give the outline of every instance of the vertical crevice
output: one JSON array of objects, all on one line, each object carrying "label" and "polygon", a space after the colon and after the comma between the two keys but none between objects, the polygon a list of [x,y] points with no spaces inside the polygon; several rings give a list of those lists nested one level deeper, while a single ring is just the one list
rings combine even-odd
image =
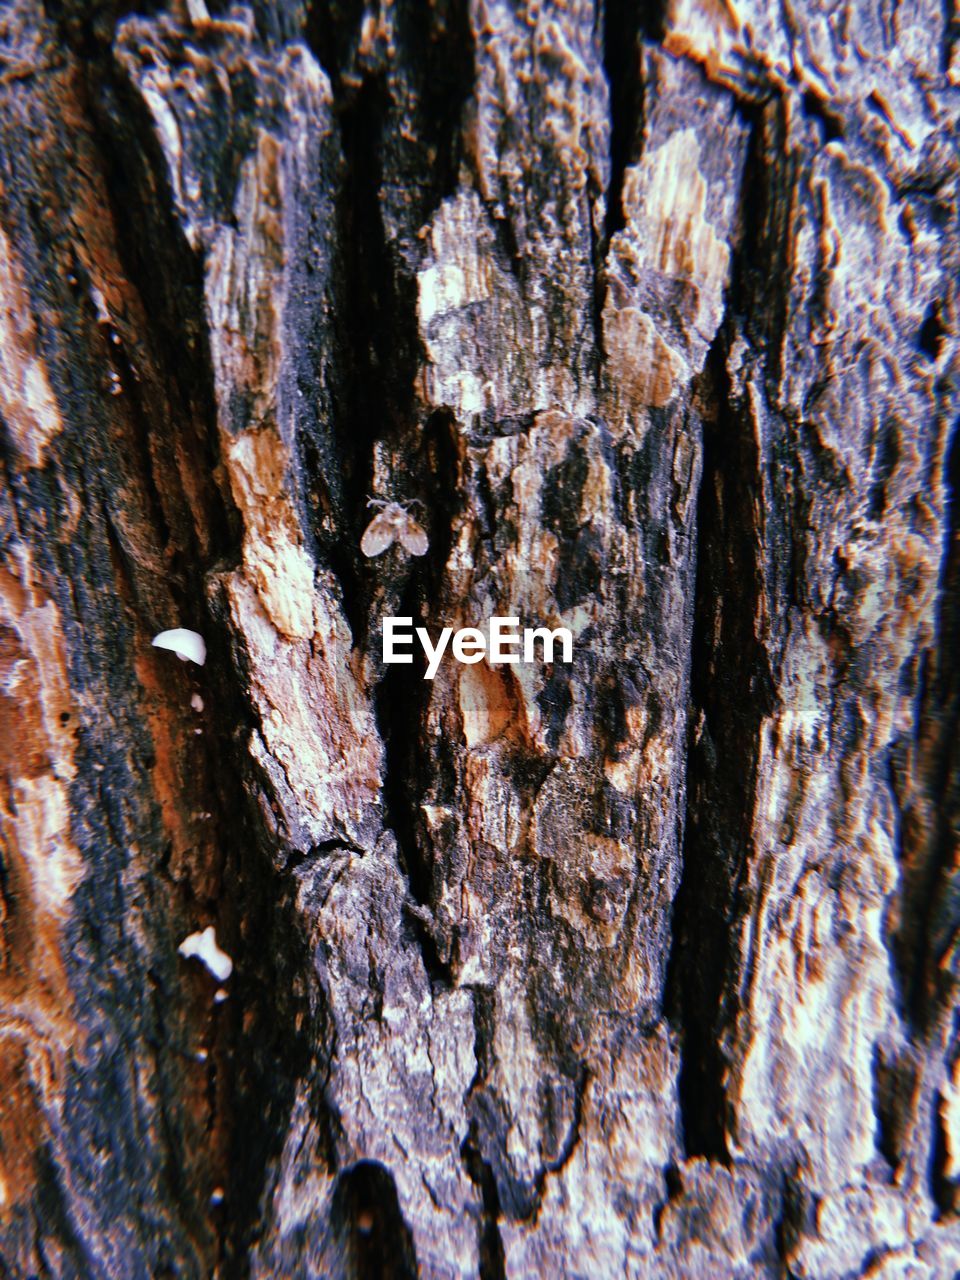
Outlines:
[{"label": "vertical crevice", "polygon": [[461,1154],[467,1173],[481,1194],[481,1211],[478,1223],[479,1280],[506,1280],[507,1275],[503,1243],[499,1227],[501,1209],[495,1180],[490,1165],[483,1160],[480,1149],[476,1123],[474,1120],[461,1148]]},{"label": "vertical crevice", "polygon": [[400,500],[428,497],[414,389],[422,356],[417,319],[418,233],[440,201],[455,188],[461,159],[460,118],[473,81],[473,49],[467,6],[460,0],[447,0],[431,9],[429,19],[411,2],[395,8],[395,47],[388,50],[361,38],[363,7],[355,3],[310,5],[306,25],[307,39],[330,78],[343,159],[343,180],[338,198],[335,273],[335,358],[329,374],[335,450],[342,467],[342,499],[326,498],[323,450],[304,453],[309,483],[319,493],[318,506],[334,506],[333,530],[316,529],[318,546],[340,580],[356,646],[372,643],[368,613],[381,563],[364,565],[357,548],[369,515],[375,446],[385,444],[396,463],[390,492],[377,495]]},{"label": "vertical crevice", "polygon": [[[424,745],[422,733],[433,684],[424,678],[426,662],[421,645],[413,642],[413,665],[394,665],[387,669],[376,689],[376,711],[385,751],[384,793],[387,821],[394,831],[413,897],[422,905],[431,905],[434,895],[434,870],[428,842],[421,829],[420,798],[435,772],[438,752],[443,753],[443,743]],[[442,410],[433,413],[425,426],[418,457],[422,465],[425,506],[432,516],[429,523],[430,545],[427,554],[410,569],[396,615],[413,617],[413,627],[426,626],[436,642],[438,629],[432,625],[443,594],[443,579],[451,548],[451,528],[462,503],[456,425],[450,413]],[[417,933],[431,976],[448,980],[447,958],[441,960],[431,940],[418,928]]]},{"label": "vertical crevice", "polygon": [[[194,685],[204,692],[188,759],[197,762],[188,800],[179,796],[182,807],[200,810],[209,861],[177,880],[162,874],[172,898],[152,925],[176,938],[202,922],[215,921],[217,939],[236,962],[225,1003],[213,1006],[210,976],[174,961],[182,990],[187,1046],[161,1042],[156,1090],[161,1110],[159,1121],[169,1145],[165,1165],[172,1200],[197,1238],[212,1231],[216,1264],[232,1276],[244,1276],[267,1169],[281,1151],[296,1081],[306,1070],[308,1057],[296,980],[310,966],[297,932],[294,905],[279,883],[272,856],[279,837],[268,829],[250,792],[247,741],[254,722],[230,645],[223,603],[208,596],[208,575],[240,560],[240,516],[217,483],[219,444],[212,364],[205,324],[203,265],[182,236],[164,176],[166,169],[142,103],[116,73],[107,44],[89,40],[92,56],[83,68],[85,104],[116,232],[118,256],[151,324],[137,338],[155,371],[162,402],[142,394],[135,378],[123,379],[131,434],[122,446],[137,457],[159,513],[150,523],[170,565],[168,586],[181,622],[200,631],[207,641],[208,663]],[[185,1151],[179,1112],[189,1106],[183,1096],[183,1058],[203,1053],[208,1150]],[[132,587],[128,604],[146,635],[157,627],[149,606]],[[191,509],[184,505],[179,464],[188,468],[196,486]],[[159,1019],[170,989],[159,979],[150,996]],[[208,1185],[198,1185],[186,1172],[185,1159],[201,1163]],[[169,697],[190,705],[184,679],[173,684]],[[129,561],[108,521],[117,555]],[[115,345],[114,362],[125,359],[121,345]],[[174,1032],[174,1018],[160,1026]]]},{"label": "vertical crevice", "polygon": [[769,386],[775,386],[788,322],[791,272],[790,261],[792,238],[790,231],[799,159],[788,145],[791,104],[786,94],[778,94],[754,104],[745,100],[734,105],[751,130],[741,185],[739,221],[739,246],[734,260],[729,297],[729,312],[742,318],[745,335],[757,351],[767,353],[766,374]]},{"label": "vertical crevice", "polygon": [[[422,905],[432,898],[432,873],[430,865],[420,855],[420,839],[417,798],[421,791],[418,763],[421,755],[419,732],[431,684],[424,678],[426,663],[422,648],[414,642],[412,665],[395,665],[388,668],[376,689],[377,722],[384,745],[385,765],[383,782],[386,821],[395,833],[402,863],[414,898]],[[413,627],[425,625],[417,576],[410,577],[396,616],[413,617]]]},{"label": "vertical crevice", "polygon": [[906,1013],[917,1030],[929,1031],[956,981],[951,965],[942,963],[954,940],[958,875],[955,869],[955,833],[960,821],[960,674],[955,657],[960,649],[960,421],[954,423],[944,465],[944,542],[933,652],[921,667],[917,736],[919,776],[923,779],[925,804],[918,806],[905,794],[902,849],[905,862],[899,922],[894,941],[894,951],[905,996]]},{"label": "vertical crevice", "polygon": [[[340,581],[356,646],[379,658],[381,614],[412,616],[415,625],[429,625],[440,593],[460,487],[455,423],[449,413],[437,412],[425,423],[418,422],[414,382],[423,357],[419,338],[416,270],[422,250],[419,233],[441,200],[456,189],[462,157],[461,116],[472,89],[474,51],[468,7],[462,0],[445,0],[432,8],[427,21],[420,7],[405,0],[394,10],[391,51],[360,38],[361,11],[356,5],[310,6],[306,35],[331,78],[344,162],[344,179],[338,205],[337,348],[332,400],[338,455],[346,459],[343,478],[344,508],[334,536],[317,540]],[[377,719],[385,749],[384,820],[396,833],[401,860],[415,898],[422,904],[431,899],[432,869],[419,826],[419,801],[430,766],[420,742],[431,685],[423,680],[423,657],[414,645],[415,665],[385,669],[375,693]],[[395,549],[366,562],[356,549],[369,518],[368,496],[423,503],[416,511],[431,540],[427,556],[417,562]],[[417,932],[430,974],[442,978],[445,966],[421,928]],[[394,467],[387,478],[379,466],[380,493],[373,495],[374,453]],[[320,488],[320,456],[307,464]]]},{"label": "vertical crevice", "polygon": [[917,1110],[919,1091],[919,1079],[916,1065],[909,1056],[898,1057],[895,1052],[889,1052],[881,1044],[874,1049],[873,1071],[874,1087],[874,1112],[877,1120],[876,1139],[877,1148],[895,1175],[899,1175],[906,1156],[910,1125]]},{"label": "vertical crevice", "polygon": [[[738,939],[758,777],[761,724],[775,707],[775,654],[781,641],[779,621],[797,588],[794,544],[789,525],[795,501],[771,461],[778,449],[774,418],[762,435],[755,428],[751,399],[734,388],[726,363],[735,334],[747,338],[755,383],[772,376],[786,305],[785,290],[771,289],[786,250],[790,202],[780,193],[792,183],[791,160],[783,159],[781,173],[770,168],[770,154],[778,154],[783,122],[781,105],[775,101],[742,109],[752,130],[740,195],[738,247],[733,261],[724,322],[708,354],[703,377],[703,469],[697,509],[697,544],[691,658],[690,730],[681,880],[675,902],[666,996],[668,1015],[682,1038],[679,1096],[686,1153],[727,1161],[728,1104],[724,1084],[727,1067],[722,1035],[736,1011]],[[768,636],[758,635],[754,622],[762,613],[774,620]]]},{"label": "vertical crevice", "polygon": [[[329,371],[331,441],[328,446],[304,436],[299,446],[307,488],[316,498],[317,518],[331,512],[332,520],[315,519],[313,529],[318,555],[330,565],[340,583],[344,610],[357,648],[367,645],[370,580],[359,551],[360,538],[370,515],[366,500],[372,495],[373,449],[377,440],[399,438],[409,422],[416,355],[410,340],[412,299],[399,278],[386,241],[380,207],[384,129],[389,100],[383,75],[370,75],[334,100],[343,158],[342,181],[336,204],[336,255],[333,263],[335,308],[333,341],[336,354]],[[329,474],[335,457],[335,475]]]},{"label": "vertical crevice", "polygon": [[790,1266],[791,1256],[805,1234],[810,1207],[807,1200],[797,1164],[793,1161],[793,1168],[781,1172],[779,1192],[779,1210],[774,1222],[774,1247],[782,1269],[781,1275],[790,1280],[794,1273]]},{"label": "vertical crevice", "polygon": [[387,1168],[378,1162],[362,1160],[340,1173],[332,1199],[330,1215],[331,1234],[336,1238],[338,1271],[343,1280],[415,1280],[419,1273],[412,1233],[403,1217],[394,1180]]},{"label": "vertical crevice", "polygon": [[[493,1170],[483,1156],[481,1139],[477,1119],[472,1118],[468,1133],[461,1147],[461,1156],[466,1171],[482,1196],[478,1221],[479,1280],[506,1280],[505,1254],[499,1226],[502,1209]],[[482,1087],[492,1067],[492,1051],[495,1010],[495,998],[489,990],[477,987],[473,989],[473,997],[476,1071],[470,1092]]]},{"label": "vertical crevice", "polygon": [[599,249],[600,261],[606,255],[613,235],[623,227],[622,191],[626,170],[639,159],[642,145],[644,113],[644,87],[641,65],[642,42],[645,34],[656,40],[661,38],[664,4],[630,3],[626,0],[608,0],[603,9],[603,62],[609,90],[610,132],[610,179],[607,191],[604,233]]},{"label": "vertical crevice", "polygon": [[604,199],[603,227],[590,225],[594,273],[593,320],[599,370],[603,343],[603,314],[607,285],[605,265],[613,238],[625,225],[622,197],[627,169],[639,160],[643,146],[645,81],[643,59],[643,38],[659,42],[664,34],[666,4],[656,0],[633,4],[626,0],[607,0],[602,9],[603,64],[608,86],[610,130],[609,176]]},{"label": "vertical crevice", "polygon": [[691,736],[688,750],[687,809],[682,852],[682,878],[674,904],[673,945],[668,968],[667,997],[669,1016],[681,1035],[683,1049],[679,1087],[686,1154],[727,1161],[725,1067],[720,1035],[726,1020],[739,899],[756,779],[760,721],[771,706],[771,681],[766,656],[752,631],[757,602],[763,590],[762,532],[757,523],[760,459],[751,425],[731,402],[722,340],[717,340],[707,362],[718,392],[716,421],[705,423],[702,479],[697,514],[697,563],[691,665]]},{"label": "vertical crevice", "polygon": [[[171,563],[177,581],[188,592],[191,578],[198,598],[202,597],[202,578],[214,565],[236,560],[241,532],[238,513],[215,479],[220,454],[211,356],[204,318],[202,261],[188,246],[173,211],[174,202],[166,181],[166,166],[142,101],[116,76],[108,49],[99,61],[87,63],[84,76],[78,80],[99,157],[117,239],[118,254],[150,320],[149,332],[135,336],[160,370],[166,405],[148,404],[142,386],[118,332],[104,332],[125,402],[130,405],[137,424],[135,444],[145,481],[159,515],[155,523],[170,545]],[[174,445],[182,451],[194,477],[205,514],[205,545],[200,546],[183,498]],[[76,289],[88,292],[88,282],[80,276]],[[161,430],[158,419],[165,413],[167,430]]]}]

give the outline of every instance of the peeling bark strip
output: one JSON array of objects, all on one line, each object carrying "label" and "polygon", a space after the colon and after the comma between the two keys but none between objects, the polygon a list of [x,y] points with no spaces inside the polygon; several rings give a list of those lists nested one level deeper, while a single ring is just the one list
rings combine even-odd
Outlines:
[{"label": "peeling bark strip", "polygon": [[[335,0],[172,0],[165,5],[11,0],[0,17],[0,1270],[9,1277],[664,1277],[945,1278],[960,1272],[960,497],[958,362],[957,24],[939,3],[815,4],[454,0],[364,7]],[[531,663],[476,660],[469,631],[494,617],[570,634],[570,649]],[[385,617],[429,638],[461,631],[463,660],[390,662],[382,646]]]}]

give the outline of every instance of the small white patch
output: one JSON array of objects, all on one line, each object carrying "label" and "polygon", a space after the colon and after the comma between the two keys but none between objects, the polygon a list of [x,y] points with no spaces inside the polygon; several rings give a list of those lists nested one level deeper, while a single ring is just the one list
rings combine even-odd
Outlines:
[{"label": "small white patch", "polygon": [[191,630],[183,628],[175,628],[160,633],[153,638],[152,645],[164,649],[173,651],[184,661],[190,660],[199,665],[203,665],[206,657],[206,647],[203,638],[197,633]]},{"label": "small white patch", "polygon": [[198,693],[194,693],[191,698],[190,703],[191,707],[195,712],[199,713],[204,710],[204,705],[203,698]]},{"label": "small white patch", "polygon": [[230,976],[233,970],[233,960],[220,949],[216,941],[214,926],[208,926],[204,931],[188,935],[179,946],[178,952],[186,958],[198,958],[219,982],[225,982]]},{"label": "small white patch", "polygon": [[215,1004],[221,1004],[228,999],[228,993],[224,987],[219,987],[215,993],[213,999]]},{"label": "small white patch", "polygon": [[103,294],[95,285],[90,285],[90,295],[96,311],[98,323],[102,325],[112,325],[112,319]]},{"label": "small white patch", "polygon": [[210,1204],[215,1207],[221,1205],[225,1198],[225,1193],[223,1187],[215,1187],[211,1193],[210,1198]]}]

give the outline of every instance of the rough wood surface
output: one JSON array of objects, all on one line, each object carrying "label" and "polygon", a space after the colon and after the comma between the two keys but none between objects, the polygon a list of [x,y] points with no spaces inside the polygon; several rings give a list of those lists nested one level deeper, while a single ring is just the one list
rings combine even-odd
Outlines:
[{"label": "rough wood surface", "polygon": [[[946,1280],[960,1272],[960,449],[956,427],[959,22],[939,0],[609,3],[580,0],[186,3],[10,0],[0,15],[0,1276],[20,1277],[778,1277]],[[455,628],[509,613],[574,631],[574,666],[442,665],[435,682],[380,660],[384,614]],[[368,498],[420,502],[428,555],[360,555]],[[177,946],[210,924],[235,968],[224,986]],[[204,635],[206,666],[182,664],[150,639],[175,626]]]}]

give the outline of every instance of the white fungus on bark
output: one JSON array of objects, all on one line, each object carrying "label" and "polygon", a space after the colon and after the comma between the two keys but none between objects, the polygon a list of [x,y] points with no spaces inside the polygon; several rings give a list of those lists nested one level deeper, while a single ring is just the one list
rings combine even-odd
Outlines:
[{"label": "white fungus on bark", "polygon": [[181,943],[177,951],[186,958],[198,958],[219,982],[225,982],[230,976],[233,970],[233,961],[217,944],[214,926],[209,926],[202,931],[190,934]]},{"label": "white fungus on bark", "polygon": [[204,665],[206,656],[206,647],[203,637],[194,631],[183,628],[176,628],[161,632],[152,639],[153,646],[175,652],[180,659],[184,661],[190,660],[199,665]]}]

